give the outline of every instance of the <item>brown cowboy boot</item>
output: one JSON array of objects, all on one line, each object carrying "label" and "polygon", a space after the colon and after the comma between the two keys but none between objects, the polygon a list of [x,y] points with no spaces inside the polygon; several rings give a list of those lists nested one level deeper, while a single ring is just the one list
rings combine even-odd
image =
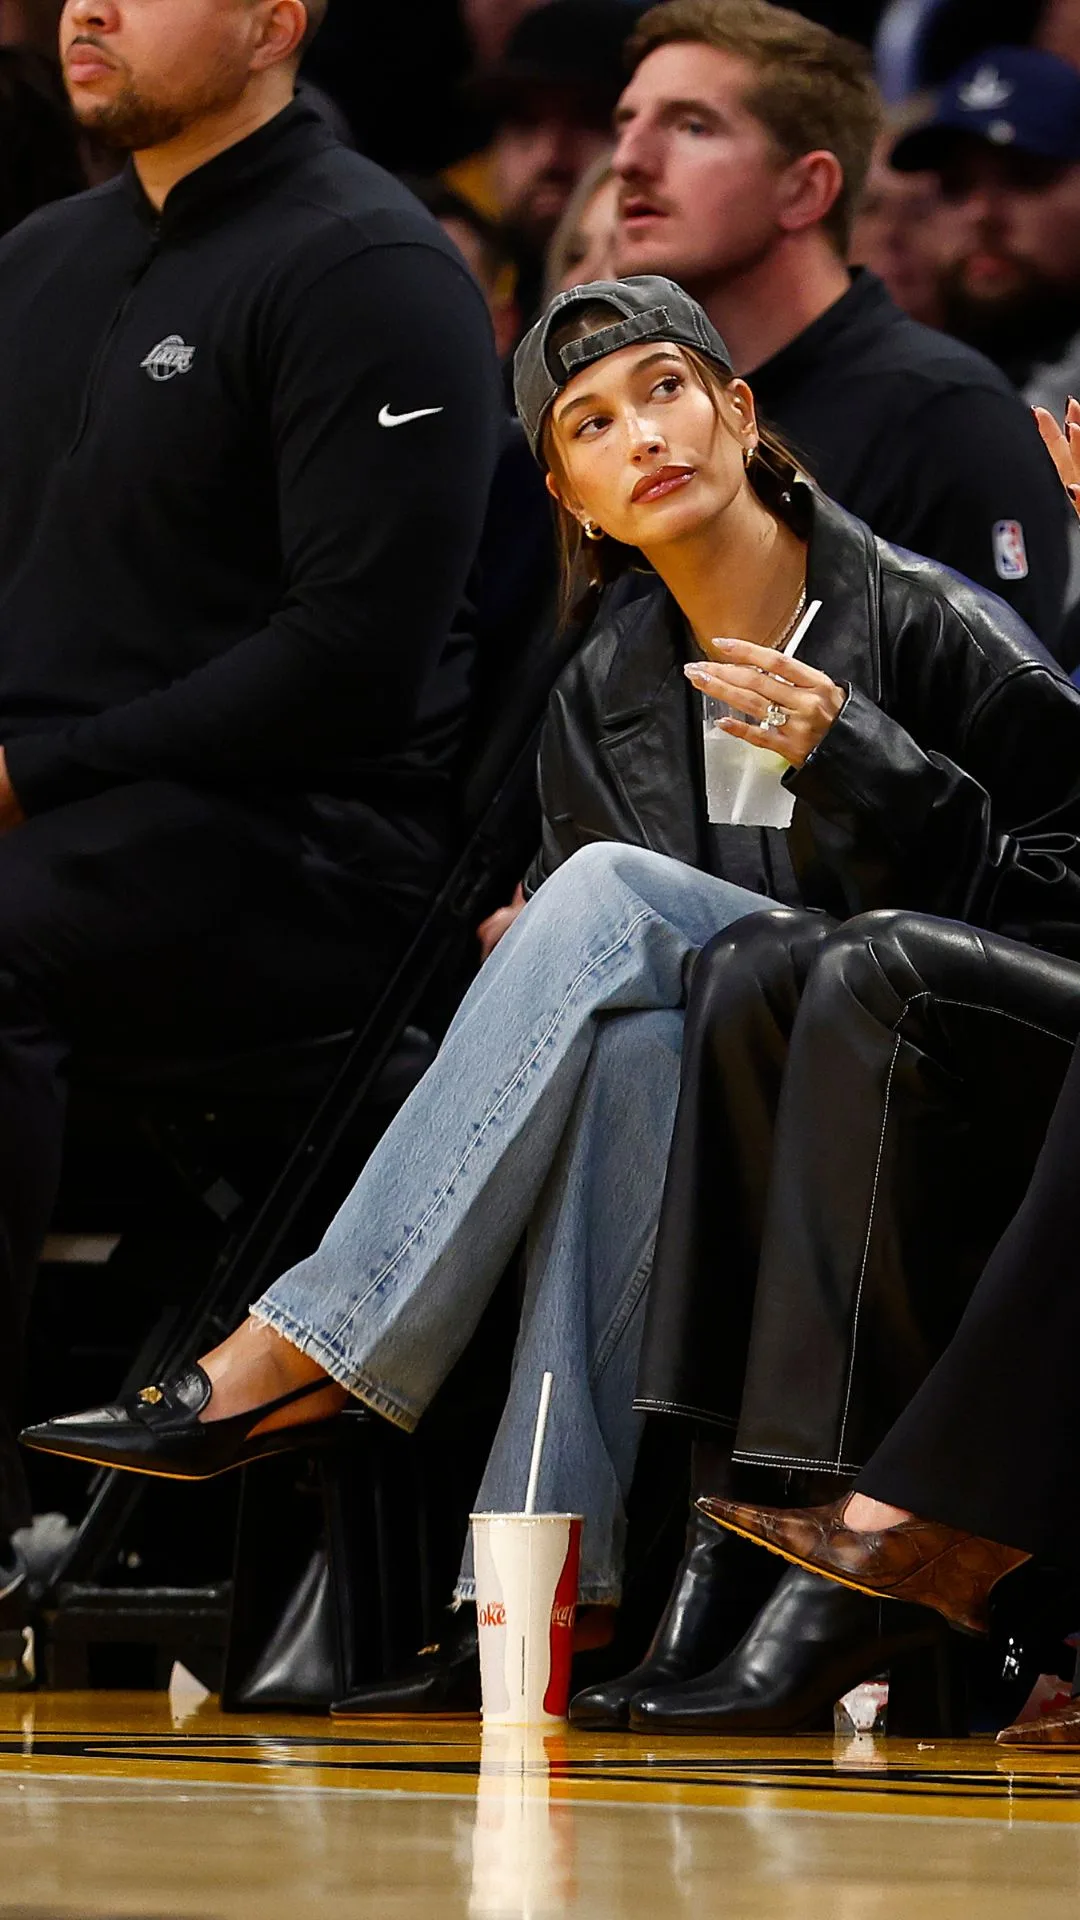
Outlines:
[{"label": "brown cowboy boot", "polygon": [[717,1498],[705,1498],[697,1504],[714,1522],[764,1547],[796,1565],[821,1574],[861,1593],[919,1604],[934,1609],[960,1630],[981,1636],[989,1631],[987,1605],[991,1591],[1000,1579],[1030,1558],[1029,1554],[918,1517],[880,1532],[857,1532],[843,1525],[849,1494],[826,1506],[800,1510],[760,1508]]}]

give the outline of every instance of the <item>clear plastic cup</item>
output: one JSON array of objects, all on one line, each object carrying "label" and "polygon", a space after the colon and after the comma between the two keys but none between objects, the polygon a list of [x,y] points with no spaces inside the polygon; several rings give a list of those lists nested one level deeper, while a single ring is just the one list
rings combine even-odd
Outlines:
[{"label": "clear plastic cup", "polygon": [[485,1725],[544,1725],[564,1720],[568,1709],[583,1516],[564,1514],[487,1514],[472,1514],[477,1608],[482,1684],[482,1711]]},{"label": "clear plastic cup", "polygon": [[702,694],[703,736],[708,820],[713,824],[789,828],[794,812],[795,798],[781,783],[790,763],[780,754],[727,733],[719,726],[720,719],[733,718],[748,722],[750,717],[721,700]]}]

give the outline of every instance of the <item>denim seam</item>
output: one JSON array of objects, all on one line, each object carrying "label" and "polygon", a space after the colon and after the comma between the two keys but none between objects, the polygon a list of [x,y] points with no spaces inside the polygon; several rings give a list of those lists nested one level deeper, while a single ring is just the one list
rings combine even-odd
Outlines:
[{"label": "denim seam", "polygon": [[[621,1597],[621,1587],[594,1582],[579,1587],[577,1602],[578,1607],[594,1605],[617,1605]],[[454,1592],[454,1605],[475,1603],[476,1580],[458,1580]]]},{"label": "denim seam", "polygon": [[528,1057],[521,1065],[481,1122],[452,1173],[432,1200],[417,1225],[356,1302],[345,1319],[338,1324],[329,1337],[335,1340],[349,1328],[356,1315],[380,1289],[446,1200],[489,1127],[539,1057],[557,1029],[579,987],[590,975],[625,948],[637,928],[653,916],[653,909],[645,909],[635,916],[618,940],[581,970],[572,982],[549,1024]]},{"label": "denim seam", "polygon": [[250,1308],[251,1317],[272,1329],[323,1367],[332,1379],[371,1410],[399,1429],[412,1434],[419,1423],[420,1415],[397,1400],[365,1375],[347,1366],[343,1358],[314,1330],[302,1328],[279,1308],[259,1303]]},{"label": "denim seam", "polygon": [[639,1264],[624,1294],[617,1312],[613,1317],[599,1344],[588,1374],[590,1385],[595,1385],[612,1359],[640,1302],[651,1275],[653,1252],[652,1247],[647,1257]]}]

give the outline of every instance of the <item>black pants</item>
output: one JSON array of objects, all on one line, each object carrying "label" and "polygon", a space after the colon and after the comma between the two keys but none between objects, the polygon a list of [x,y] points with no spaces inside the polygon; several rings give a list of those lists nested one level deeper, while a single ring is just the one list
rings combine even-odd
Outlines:
[{"label": "black pants", "polygon": [[361,874],[326,856],[305,802],[262,808],[166,783],[125,787],[35,818],[0,839],[0,1535],[27,1522],[27,1491],[17,1446],[23,1341],[37,1259],[57,1191],[64,1131],[66,1062],[80,1050],[127,1054],[222,1050],[332,1031],[354,1019],[388,973],[409,932],[412,908],[383,895]]},{"label": "black pants", "polygon": [[903,913],[878,913],[833,928],[816,916],[782,911],[739,923],[704,951],[693,979],[684,1053],[684,1077],[651,1287],[639,1389],[643,1406],[684,1413],[735,1430],[735,1458],[782,1469],[852,1475],[870,1457],[951,1339],[992,1249],[1023,1197],[1080,1029],[1080,966],[967,927]]},{"label": "black pants", "polygon": [[1075,1564],[1080,1563],[1080,1049],[1073,1058],[1024,1202],[990,1259],[952,1342],[859,1477],[858,1487],[877,1498],[1001,1543]]}]

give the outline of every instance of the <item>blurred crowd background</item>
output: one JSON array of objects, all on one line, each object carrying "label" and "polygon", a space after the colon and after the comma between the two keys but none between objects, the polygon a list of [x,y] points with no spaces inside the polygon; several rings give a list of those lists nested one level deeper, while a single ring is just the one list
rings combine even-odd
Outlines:
[{"label": "blurred crowd background", "polygon": [[[507,352],[548,285],[568,284],[608,267],[603,233],[614,216],[614,185],[603,171],[612,110],[621,88],[623,43],[642,7],[637,0],[429,0],[393,5],[337,0],[308,62],[307,78],[342,131],[360,149],[411,183],[453,234],[488,291],[500,345]],[[1080,81],[1047,111],[1039,94],[1023,106],[1031,126],[1017,126],[1014,101],[1000,143],[940,158],[928,142],[925,167],[891,165],[896,145],[934,113],[935,96],[985,48],[1038,48],[1080,76],[1080,0],[806,0],[797,10],[871,47],[890,118],[855,235],[852,261],[873,267],[905,310],[982,348],[1039,401],[1061,408],[1080,355]],[[52,55],[61,0],[0,0],[0,232],[43,203],[103,177],[116,162],[76,138]],[[1014,187],[1031,203],[1025,232],[1005,235],[1000,195]]]},{"label": "blurred crowd background", "polygon": [[[851,263],[872,267],[908,314],[982,349],[1030,399],[1060,412],[1080,377],[1080,0],[804,0],[798,11],[871,47],[889,118],[854,235]],[[337,0],[308,60],[305,82],[346,139],[410,183],[449,230],[486,289],[501,350],[508,354],[546,291],[612,270],[610,235],[617,187],[607,170],[611,116],[623,82],[622,46],[644,6],[635,0],[413,0],[393,5]],[[62,0],[0,0],[0,233],[40,204],[105,177],[118,162],[76,136],[52,54]],[[971,68],[984,49],[1034,49],[1041,62],[1008,70]],[[939,139],[950,112],[963,137]]]}]

